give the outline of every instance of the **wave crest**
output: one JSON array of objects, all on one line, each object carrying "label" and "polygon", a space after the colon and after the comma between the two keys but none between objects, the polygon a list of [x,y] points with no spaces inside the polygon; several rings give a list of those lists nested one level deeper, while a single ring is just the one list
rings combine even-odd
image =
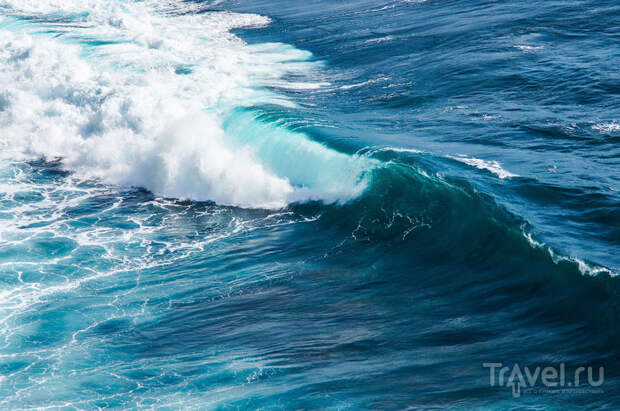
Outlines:
[{"label": "wave crest", "polygon": [[313,141],[303,134],[291,132],[281,127],[266,127],[252,118],[243,117],[243,129],[236,127],[233,135],[222,125],[236,115],[237,108],[266,104],[295,106],[283,96],[262,87],[270,85],[287,88],[287,76],[294,73],[295,83],[318,67],[309,53],[281,43],[248,45],[229,32],[233,28],[263,25],[270,21],[262,16],[218,12],[194,14],[173,14],[166,11],[163,3],[96,3],[97,7],[86,9],[79,2],[3,2],[9,17],[0,20],[0,84],[7,90],[0,98],[0,120],[3,130],[0,142],[13,158],[20,156],[62,158],[65,167],[82,175],[113,184],[144,187],[162,196],[209,200],[225,205],[278,208],[290,202],[312,200],[345,201],[359,194],[364,188],[364,172],[371,162],[337,152]]}]

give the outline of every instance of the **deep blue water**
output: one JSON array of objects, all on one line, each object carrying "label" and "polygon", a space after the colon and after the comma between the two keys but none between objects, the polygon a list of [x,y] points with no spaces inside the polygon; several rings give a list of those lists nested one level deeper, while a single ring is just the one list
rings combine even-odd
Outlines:
[{"label": "deep blue water", "polygon": [[[620,404],[620,164],[620,7],[616,1],[371,1],[327,2],[240,0],[219,2],[88,0],[0,0],[0,409],[430,409],[616,409]],[[570,377],[577,367],[604,367],[604,384],[594,387],[586,384],[560,392],[525,392],[513,397],[510,386],[491,386],[485,362],[534,367],[565,365]],[[533,389],[550,388],[538,381]]]}]

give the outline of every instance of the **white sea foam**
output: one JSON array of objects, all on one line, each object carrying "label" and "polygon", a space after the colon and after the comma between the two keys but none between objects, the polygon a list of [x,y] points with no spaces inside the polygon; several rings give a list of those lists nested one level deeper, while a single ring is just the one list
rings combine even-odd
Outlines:
[{"label": "white sea foam", "polygon": [[379,152],[407,153],[410,154],[421,154],[426,152],[421,150],[412,148],[397,147],[389,146],[382,147],[366,147],[358,152],[361,154],[371,156]]},{"label": "white sea foam", "polygon": [[448,157],[471,166],[489,171],[496,175],[501,179],[505,179],[509,178],[518,177],[518,175],[510,172],[502,168],[501,164],[497,161],[493,160],[484,160],[476,158],[463,155],[459,155],[457,156],[448,156]]},{"label": "white sea foam", "polygon": [[346,90],[351,89],[358,88],[371,84],[383,81],[389,81],[390,79],[389,77],[381,76],[374,79],[368,80],[363,82],[352,84],[340,86],[339,89]]},{"label": "white sea foam", "polygon": [[514,47],[522,51],[532,51],[539,50],[545,48],[542,46],[538,46],[520,45],[515,45]]},{"label": "white sea foam", "polygon": [[599,123],[592,126],[592,130],[593,129],[602,133],[604,133],[608,134],[614,132],[620,131],[620,124],[615,122],[610,122],[606,123]]},{"label": "white sea foam", "polygon": [[367,44],[375,44],[379,43],[386,42],[393,40],[393,36],[388,35],[388,36],[381,37],[367,40],[364,42]]},{"label": "white sea foam", "polygon": [[533,238],[532,234],[523,230],[523,234],[532,247],[544,250],[546,250],[553,262],[557,264],[562,261],[569,262],[575,264],[580,272],[584,275],[594,276],[600,274],[606,274],[612,276],[616,276],[616,274],[606,267],[590,264],[576,257],[566,256],[559,254],[546,244]]},{"label": "white sea foam", "polygon": [[[360,193],[365,185],[363,173],[370,162],[361,159],[338,162],[344,169],[322,167],[327,159],[344,156],[298,133],[290,133],[287,144],[275,145],[266,160],[251,140],[231,139],[222,128],[222,123],[234,108],[264,103],[294,106],[293,102],[263,87],[267,86],[302,90],[323,87],[323,82],[286,81],[288,74],[307,76],[320,65],[310,60],[310,53],[279,43],[248,45],[229,32],[234,28],[266,25],[270,19],[258,15],[221,12],[174,14],[168,11],[176,6],[164,1],[127,2],[36,0],[0,0],[0,9],[8,16],[0,19],[0,122],[2,132],[0,140],[4,156],[61,158],[65,167],[87,178],[94,177],[111,184],[144,187],[162,196],[210,200],[226,205],[278,208],[290,202],[307,200],[344,201]],[[274,151],[281,157],[298,156],[286,167],[272,168]],[[331,184],[326,188],[319,185],[344,175],[352,176],[338,186]],[[292,153],[281,151],[298,145],[307,149]],[[296,170],[299,165],[309,168],[303,175]],[[268,136],[256,136],[264,145]]]}]

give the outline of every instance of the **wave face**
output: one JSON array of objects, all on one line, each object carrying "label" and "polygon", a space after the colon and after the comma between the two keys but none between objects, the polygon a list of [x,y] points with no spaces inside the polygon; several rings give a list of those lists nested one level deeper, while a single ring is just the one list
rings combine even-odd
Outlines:
[{"label": "wave face", "polygon": [[[620,345],[619,220],[618,107],[616,24],[619,8],[612,2],[485,2],[384,1],[334,2],[209,1],[0,0],[0,409],[100,409],[266,409],[543,408],[617,407],[620,403]],[[512,396],[510,387],[491,386],[485,363],[527,366],[605,367],[603,390]]]},{"label": "wave face", "polygon": [[[309,139],[303,134],[280,130],[280,142],[271,144],[271,154],[254,148],[267,137],[259,134],[260,125],[253,126],[252,139],[242,136],[244,144],[235,144],[221,128],[231,109],[258,104],[295,105],[292,101],[264,88],[274,82],[287,87],[286,76],[302,76],[316,67],[318,63],[310,61],[311,54],[280,43],[272,43],[249,46],[231,33],[232,29],[264,26],[270,19],[258,15],[227,13],[180,13],[169,4],[158,2],[19,2],[4,4],[6,15],[2,22],[2,83],[9,86],[3,96],[4,147],[22,154],[51,159],[62,158],[64,167],[86,178],[97,178],[109,184],[144,187],[161,196],[213,201],[225,205],[278,208],[292,202],[313,199],[343,202],[363,190],[365,170],[372,166],[363,161],[349,158]],[[274,158],[294,157],[311,171],[304,175],[295,170],[295,164],[279,164],[276,171],[270,166]],[[349,176],[338,188],[330,184],[343,176]],[[294,82],[291,87],[314,87],[312,83]],[[329,171],[320,166],[327,162],[331,164]]]}]

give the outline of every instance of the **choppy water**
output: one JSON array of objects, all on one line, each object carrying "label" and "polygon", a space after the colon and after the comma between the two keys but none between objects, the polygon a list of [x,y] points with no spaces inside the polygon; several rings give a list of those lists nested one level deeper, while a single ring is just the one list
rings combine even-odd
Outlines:
[{"label": "choppy water", "polygon": [[[254,408],[270,409],[543,408],[618,407],[619,395],[620,243],[620,7],[615,1],[384,1],[326,2],[240,0],[228,2],[85,0],[0,0],[0,409],[165,408],[169,409]],[[599,391],[512,395],[509,387],[489,386],[488,362],[537,366],[605,366],[605,380]]]}]

